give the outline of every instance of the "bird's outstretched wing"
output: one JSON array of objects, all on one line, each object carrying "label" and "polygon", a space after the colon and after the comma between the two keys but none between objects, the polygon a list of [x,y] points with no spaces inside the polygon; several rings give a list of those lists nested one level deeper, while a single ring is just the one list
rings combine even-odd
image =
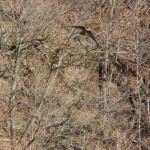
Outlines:
[{"label": "bird's outstretched wing", "polygon": [[86,32],[86,27],[82,26],[69,26],[71,27],[82,30]]},{"label": "bird's outstretched wing", "polygon": [[98,47],[99,45],[94,35],[91,31],[87,31],[87,33],[94,42],[95,40],[95,42],[97,45]]},{"label": "bird's outstretched wing", "polygon": [[71,27],[82,30],[82,32],[87,33],[90,37],[97,45],[98,47],[99,45],[93,33],[88,29],[87,30],[85,26],[69,26]]}]

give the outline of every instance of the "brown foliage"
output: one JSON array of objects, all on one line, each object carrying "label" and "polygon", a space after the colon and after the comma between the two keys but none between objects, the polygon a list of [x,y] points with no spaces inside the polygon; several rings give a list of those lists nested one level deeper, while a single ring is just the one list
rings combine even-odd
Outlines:
[{"label": "brown foliage", "polygon": [[[79,1],[73,0],[58,0],[53,2],[48,0],[43,0],[39,1],[35,0],[19,0],[9,1],[0,1],[0,96],[0,105],[1,109],[0,116],[0,142],[1,148],[15,150],[24,149],[41,149],[45,150],[58,149],[88,149],[109,149],[120,150],[133,149],[146,150],[149,146],[149,101],[149,67],[150,63],[149,52],[149,5],[148,0],[143,1],[139,0],[117,1],[99,0],[83,0]],[[100,46],[98,48],[88,35],[80,35],[79,31],[69,27],[77,25],[90,27],[97,41]]]}]

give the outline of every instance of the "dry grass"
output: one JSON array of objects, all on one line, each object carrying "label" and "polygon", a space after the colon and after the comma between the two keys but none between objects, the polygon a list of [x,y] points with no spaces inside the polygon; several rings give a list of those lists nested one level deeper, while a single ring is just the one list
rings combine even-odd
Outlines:
[{"label": "dry grass", "polygon": [[[143,1],[139,0],[133,1],[107,1],[108,0],[99,1],[83,0],[79,2],[67,0],[60,0],[53,2],[48,0],[35,1],[37,0],[25,1],[17,0],[19,1],[0,1],[0,18],[0,49],[0,105],[1,109],[0,116],[0,149],[23,150],[28,149],[32,150],[36,149],[45,150],[81,150],[125,150],[129,149],[148,150],[150,141],[149,134],[149,88],[149,31],[149,15],[148,0]],[[90,26],[98,42],[101,46],[101,49],[96,47],[91,39],[87,36],[81,36],[78,31],[75,31],[68,26],[77,24]]]}]

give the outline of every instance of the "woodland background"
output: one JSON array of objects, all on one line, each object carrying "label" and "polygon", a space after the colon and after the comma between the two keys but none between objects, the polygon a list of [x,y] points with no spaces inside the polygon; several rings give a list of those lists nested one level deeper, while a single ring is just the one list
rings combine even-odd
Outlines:
[{"label": "woodland background", "polygon": [[[150,84],[148,78],[149,77],[150,53],[150,0],[44,0],[0,0],[0,109],[0,149],[3,150],[74,150],[148,150],[150,146],[150,132],[149,125],[150,121],[149,90]],[[80,35],[78,30],[71,28],[72,25],[82,25],[90,27],[98,42],[101,47],[97,47],[93,41],[87,36]]]}]

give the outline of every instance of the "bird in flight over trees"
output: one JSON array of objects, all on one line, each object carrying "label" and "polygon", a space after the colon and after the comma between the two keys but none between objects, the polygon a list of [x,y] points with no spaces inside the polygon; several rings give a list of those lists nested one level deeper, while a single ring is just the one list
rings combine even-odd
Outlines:
[{"label": "bird in flight over trees", "polygon": [[95,42],[98,47],[99,45],[94,35],[91,31],[90,28],[83,26],[70,26],[70,27],[81,30],[80,34],[83,35],[85,35],[87,33],[90,38]]}]

